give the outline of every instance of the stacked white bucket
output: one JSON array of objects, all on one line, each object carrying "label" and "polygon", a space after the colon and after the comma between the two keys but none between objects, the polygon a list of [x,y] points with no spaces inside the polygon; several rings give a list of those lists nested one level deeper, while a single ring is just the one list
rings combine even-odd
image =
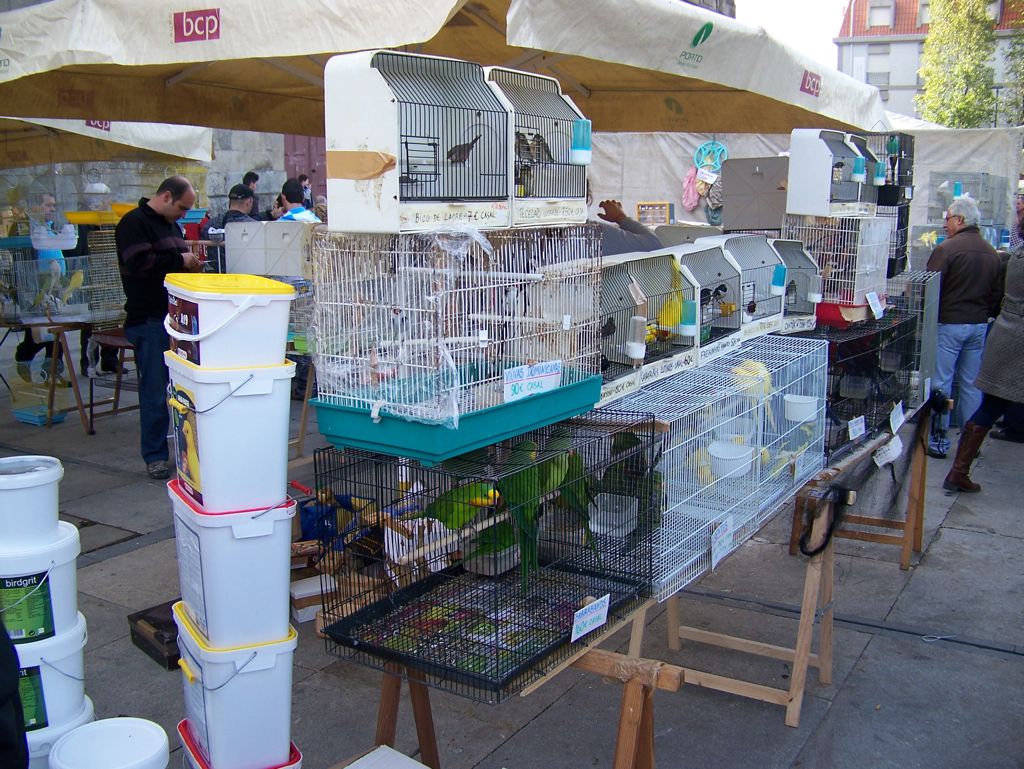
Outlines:
[{"label": "stacked white bucket", "polygon": [[296,504],[287,497],[287,452],[291,381],[296,367],[285,359],[289,304],[295,294],[292,286],[258,276],[219,274],[172,274],[164,281],[170,298],[166,325],[172,348],[165,355],[171,382],[169,397],[174,426],[177,478],[167,485],[174,510],[182,601],[174,606],[185,698],[185,718],[178,726],[187,759],[195,769],[265,769],[300,766],[302,758],[290,741],[292,655],[298,637],[289,624],[290,534]]},{"label": "stacked white bucket", "polygon": [[14,643],[20,665],[19,692],[25,718],[31,769],[47,769],[50,749],[61,736],[94,719],[93,703],[85,696],[83,654],[87,639],[86,619],[77,611],[76,560],[81,548],[77,527],[58,520],[58,487],[64,471],[58,459],[44,456],[21,456],[0,459],[0,609],[5,627]]}]

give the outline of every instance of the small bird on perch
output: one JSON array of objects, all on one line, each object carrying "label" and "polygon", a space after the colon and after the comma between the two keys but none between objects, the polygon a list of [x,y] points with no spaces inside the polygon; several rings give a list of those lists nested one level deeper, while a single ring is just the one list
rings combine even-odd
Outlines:
[{"label": "small bird on perch", "polygon": [[448,161],[458,164],[465,163],[469,158],[475,146],[482,136],[479,133],[475,138],[468,142],[456,145],[449,149],[446,156]]}]

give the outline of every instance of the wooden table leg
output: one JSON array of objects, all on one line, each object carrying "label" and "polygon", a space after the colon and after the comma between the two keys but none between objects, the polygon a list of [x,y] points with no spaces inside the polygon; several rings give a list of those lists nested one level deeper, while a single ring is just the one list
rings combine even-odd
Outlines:
[{"label": "wooden table leg", "polygon": [[628,656],[633,657],[640,657],[642,644],[645,631],[647,614],[648,604],[644,604],[632,619],[632,624],[630,642],[628,650]]},{"label": "wooden table leg", "polygon": [[791,531],[789,545],[789,554],[794,557],[798,551],[799,541],[803,532],[805,511],[806,498],[802,495],[798,494],[795,499],[793,515],[791,525]]},{"label": "wooden table leg", "polygon": [[681,642],[679,633],[680,623],[679,594],[677,593],[667,599],[666,606],[666,616],[668,639],[668,648],[673,651],[681,651]]},{"label": "wooden table leg", "polygon": [[[794,655],[789,694],[785,720],[787,726],[795,727],[799,725],[814,628],[814,623],[822,579],[822,552],[810,558],[806,568],[805,583]],[[818,514],[813,520],[809,544],[812,550],[823,541],[833,512],[832,502],[828,501],[820,507]]]},{"label": "wooden table leg", "polygon": [[[625,684],[621,708],[613,765],[613,769],[636,769],[653,766],[653,717],[646,714],[646,710],[653,707],[653,693],[645,683],[643,675],[636,675]],[[642,762],[649,757],[649,762]]]},{"label": "wooden table leg", "polygon": [[393,748],[396,737],[399,703],[401,692],[402,679],[400,673],[401,667],[394,663],[388,663],[382,679],[380,703],[379,707],[375,739],[375,745],[386,745]]},{"label": "wooden table leg", "polygon": [[834,577],[834,539],[831,539],[822,555],[821,594],[818,604],[822,611],[818,650],[818,676],[820,685],[828,685],[832,683],[833,661],[833,636],[834,614],[833,599]]},{"label": "wooden table leg", "polygon": [[425,684],[425,677],[423,673],[411,668],[407,668],[410,696],[419,745],[421,762],[425,764],[432,769],[440,769],[440,762],[428,690]]},{"label": "wooden table leg", "polygon": [[910,476],[906,520],[904,526],[900,562],[901,571],[909,568],[912,550],[920,551],[919,532],[924,513],[924,500],[926,476],[926,447],[930,420],[926,416],[919,421],[915,432],[910,465]]},{"label": "wooden table leg", "polygon": [[66,371],[73,390],[76,406],[83,429],[88,434],[90,434],[90,422],[85,410],[79,386],[77,379],[77,375],[66,334],[66,329],[60,328],[58,335],[59,341],[64,354]]}]

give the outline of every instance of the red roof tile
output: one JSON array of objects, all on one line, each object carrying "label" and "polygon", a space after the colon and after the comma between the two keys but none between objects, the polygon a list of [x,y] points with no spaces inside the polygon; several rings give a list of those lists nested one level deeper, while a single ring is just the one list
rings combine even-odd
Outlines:
[{"label": "red roof tile", "polygon": [[[919,0],[893,0],[895,7],[895,26],[878,26],[866,28],[870,0],[852,0],[846,7],[842,24],[837,37],[868,37],[898,35],[923,35],[927,33],[928,24],[918,25],[918,16]],[[1002,14],[996,29],[1001,30],[1010,29],[1021,15],[1008,0],[1003,0]],[[854,15],[852,33],[850,26],[851,4]]]}]

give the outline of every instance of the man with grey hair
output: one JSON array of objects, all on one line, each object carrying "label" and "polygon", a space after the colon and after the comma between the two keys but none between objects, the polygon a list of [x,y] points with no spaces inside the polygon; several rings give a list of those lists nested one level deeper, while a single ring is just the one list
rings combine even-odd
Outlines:
[{"label": "man with grey hair", "polygon": [[[955,406],[956,424],[965,425],[981,403],[982,394],[974,385],[980,366],[989,318],[997,313],[1002,293],[1000,260],[995,250],[979,233],[980,212],[973,199],[963,196],[954,200],[944,216],[946,237],[935,249],[928,260],[927,270],[941,273],[936,363],[931,387],[950,396],[955,379],[957,388]],[[950,423],[949,414],[934,420],[927,454],[937,458],[945,458],[950,445],[946,432]]]}]

